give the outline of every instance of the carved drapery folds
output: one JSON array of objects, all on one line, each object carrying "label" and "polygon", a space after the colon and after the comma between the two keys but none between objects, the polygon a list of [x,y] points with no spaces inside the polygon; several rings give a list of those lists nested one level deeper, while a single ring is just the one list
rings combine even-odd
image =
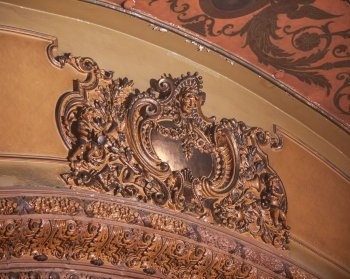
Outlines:
[{"label": "carved drapery folds", "polygon": [[[287,201],[286,193],[282,183],[278,176],[268,164],[268,159],[259,146],[268,144],[273,148],[279,148],[282,141],[259,128],[247,127],[244,123],[231,119],[223,119],[219,122],[202,114],[201,108],[205,100],[201,78],[196,74],[189,73],[178,78],[165,75],[157,81],[152,80],[150,88],[144,92],[134,89],[132,82],[127,79],[113,79],[113,73],[100,69],[92,59],[65,55],[56,58],[62,67],[66,64],[87,75],[86,80],[75,83],[75,91],[64,94],[57,104],[57,123],[62,137],[69,150],[68,158],[71,171],[61,175],[70,186],[91,189],[137,200],[195,216],[213,224],[217,224],[241,233],[249,234],[255,238],[285,249],[288,239],[288,227],[286,223]],[[152,138],[155,132],[166,140],[175,140],[179,142],[186,158],[190,159],[195,151],[208,155],[211,159],[211,174],[195,177],[190,168],[172,169],[169,164],[161,159],[155,150]]]}]

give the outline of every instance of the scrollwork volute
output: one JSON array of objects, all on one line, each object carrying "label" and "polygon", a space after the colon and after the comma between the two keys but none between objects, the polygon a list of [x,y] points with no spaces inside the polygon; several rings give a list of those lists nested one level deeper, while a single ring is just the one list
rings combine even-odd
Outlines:
[{"label": "scrollwork volute", "polygon": [[[68,158],[71,171],[61,175],[70,186],[91,189],[137,200],[195,216],[211,223],[220,225],[262,240],[275,246],[285,248],[288,241],[289,228],[286,223],[287,199],[284,187],[278,176],[269,165],[267,156],[259,146],[269,144],[273,149],[281,147],[281,139],[273,136],[259,128],[247,126],[242,122],[231,119],[223,119],[218,122],[203,115],[201,108],[205,100],[205,94],[202,90],[202,80],[200,76],[188,73],[178,78],[174,78],[170,75],[161,77],[158,81],[152,80],[150,88],[143,93],[133,87],[133,83],[127,79],[113,79],[113,73],[103,70],[91,59],[65,55],[56,58],[61,66],[68,64],[80,72],[86,73],[86,80],[75,82],[76,90],[62,95],[57,105],[57,124],[63,139],[69,150]],[[160,158],[154,148],[153,137],[154,132],[166,139],[179,141],[184,154],[187,159],[191,158],[195,150],[211,158],[211,174],[195,177],[190,168],[174,169]]]}]

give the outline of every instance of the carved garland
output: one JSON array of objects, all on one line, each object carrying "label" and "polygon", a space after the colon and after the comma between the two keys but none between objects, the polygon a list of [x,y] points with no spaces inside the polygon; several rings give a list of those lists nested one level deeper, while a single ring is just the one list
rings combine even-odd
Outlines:
[{"label": "carved garland", "polygon": [[[50,256],[57,259],[76,261],[90,261],[92,265],[100,266],[107,263],[113,265],[122,265],[152,275],[158,272],[172,278],[232,278],[236,276],[240,278],[251,278],[258,274],[257,268],[243,262],[243,261],[197,244],[133,228],[127,228],[98,223],[89,223],[74,220],[20,219],[10,219],[5,221],[0,221],[0,234],[4,236],[0,240],[0,259],[7,259],[12,257],[19,258],[29,254],[38,262],[47,261]],[[262,271],[258,272],[263,275]]]},{"label": "carved garland", "polygon": [[51,269],[56,271],[45,271],[34,269],[36,270],[30,271],[18,271],[4,272],[0,271],[0,279],[64,279],[111,279],[107,277],[103,277],[89,274],[85,272],[79,272],[67,271],[62,269],[58,271],[56,270],[58,269]]},{"label": "carved garland", "polygon": [[[64,94],[57,104],[57,124],[62,137],[69,150],[68,158],[71,171],[61,175],[69,186],[85,188],[114,194],[197,216],[203,220],[245,233],[278,247],[286,248],[289,228],[286,223],[287,201],[286,192],[280,179],[268,164],[268,159],[258,145],[269,145],[274,148],[281,148],[281,140],[258,128],[247,127],[244,123],[231,119],[224,119],[216,123],[214,118],[207,118],[202,114],[201,107],[204,103],[205,93],[201,91],[202,85],[201,76],[188,74],[176,79],[169,75],[151,83],[151,87],[145,92],[134,90],[132,82],[127,79],[112,79],[113,73],[100,69],[92,59],[66,55],[56,58],[62,67],[67,63],[80,72],[88,74],[86,80],[77,82],[75,91]],[[168,164],[159,158],[153,146],[152,135],[155,131],[164,137],[180,141],[186,158],[190,159],[195,149],[212,157],[212,170],[209,176],[194,177],[190,169],[172,170]]]},{"label": "carved garland", "polygon": [[[239,276],[250,278],[267,278],[269,274],[279,275],[289,278],[313,278],[313,276],[286,260],[270,254],[263,250],[251,247],[233,238],[220,234],[214,229],[184,221],[180,217],[176,218],[161,214],[148,212],[143,209],[129,207],[111,202],[81,199],[77,193],[75,197],[63,197],[57,196],[17,196],[0,198],[0,270],[15,258],[24,259],[31,257],[36,261],[48,263],[52,260],[59,260],[63,264],[68,261],[84,265],[88,261],[92,265],[102,266],[106,268],[110,266],[127,267],[134,271],[149,274],[157,273],[176,278],[192,278],[197,275],[201,278],[235,278]],[[194,249],[199,249],[204,251],[202,256],[195,257],[190,252]],[[11,269],[11,276],[24,275],[28,273],[19,273]],[[147,238],[148,248],[145,248],[143,237],[152,236],[151,240]],[[47,274],[42,271],[38,272],[45,278]],[[57,274],[50,270],[50,276]],[[178,252],[185,247],[190,249]],[[225,272],[221,269],[229,268]],[[234,265],[228,268],[229,263]],[[73,275],[72,279],[79,278]],[[185,274],[181,271],[186,269]],[[84,270],[84,266],[79,267]]]}]

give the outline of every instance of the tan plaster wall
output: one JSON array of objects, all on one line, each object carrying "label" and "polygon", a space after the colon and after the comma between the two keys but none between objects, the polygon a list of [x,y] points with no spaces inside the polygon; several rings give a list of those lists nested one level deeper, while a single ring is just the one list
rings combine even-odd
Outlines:
[{"label": "tan plaster wall", "polygon": [[1,79],[0,125],[1,139],[0,152],[4,154],[12,154],[31,155],[57,157],[65,157],[66,150],[61,141],[55,122],[55,107],[58,99],[64,92],[72,90],[72,77],[78,78],[70,69],[61,70],[50,65],[46,52],[47,47],[50,42],[46,40],[7,32],[0,32],[0,53],[1,61],[0,65]]},{"label": "tan plaster wall", "polygon": [[[58,37],[61,46],[59,52],[72,52],[76,55],[85,55],[93,57],[103,68],[114,70],[117,76],[127,76],[135,81],[135,86],[146,90],[150,79],[159,77],[161,73],[171,71],[173,77],[189,71],[199,71],[203,76],[207,95],[206,114],[221,117],[236,117],[251,125],[261,126],[269,130],[274,123],[284,127],[299,127],[301,131],[308,132],[302,124],[248,89],[208,68],[200,65],[175,53],[115,31],[61,17],[54,17],[60,25],[41,27],[39,23],[44,24],[43,17],[38,17],[36,28]],[[3,59],[0,68],[2,74],[0,112],[0,126],[1,134],[0,154],[30,155],[66,158],[66,150],[58,133],[55,122],[55,108],[58,98],[65,92],[72,90],[72,80],[78,77],[69,68],[59,69],[50,64],[46,54],[47,40],[0,32],[0,55]],[[295,237],[346,267],[350,267],[350,262],[348,233],[350,230],[348,217],[350,192],[349,183],[323,162],[292,140],[286,138],[284,149],[280,152],[270,152],[271,165],[281,177],[286,187],[289,203],[288,219]],[[290,256],[301,262],[303,256],[291,250]],[[91,42],[91,33],[99,34],[100,40]],[[74,33],[66,32],[74,25]],[[43,14],[51,19],[53,15]]]},{"label": "tan plaster wall", "polygon": [[[287,192],[288,202],[288,223],[290,223],[292,236],[298,242],[311,248],[317,253],[324,255],[329,259],[349,268],[350,266],[350,240],[349,236],[350,228],[350,219],[349,215],[350,209],[350,183],[319,158],[287,135],[283,134],[284,146],[282,150],[277,152],[265,149],[269,156],[270,163],[279,175],[283,182]],[[295,251],[291,249],[290,254],[300,256],[299,251]]]}]

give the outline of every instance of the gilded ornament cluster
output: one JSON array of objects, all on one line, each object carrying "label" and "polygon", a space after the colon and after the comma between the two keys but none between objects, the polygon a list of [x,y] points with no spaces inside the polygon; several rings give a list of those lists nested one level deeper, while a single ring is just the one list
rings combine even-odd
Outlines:
[{"label": "gilded ornament cluster", "polygon": [[[261,150],[260,145],[269,145],[273,148],[281,148],[281,139],[273,136],[259,128],[247,126],[242,122],[231,119],[223,119],[219,122],[202,114],[201,108],[205,100],[205,94],[202,90],[202,81],[200,76],[189,73],[178,78],[164,76],[157,81],[152,80],[150,88],[144,92],[134,89],[132,82],[127,79],[113,79],[113,73],[100,69],[92,59],[66,55],[56,58],[62,67],[67,64],[87,75],[86,81],[78,82],[77,90],[63,95],[57,105],[57,123],[63,139],[69,149],[68,159],[70,163],[71,172],[61,175],[70,186],[105,192],[146,203],[150,203],[176,211],[191,214],[211,223],[220,225],[262,240],[275,246],[285,248],[288,242],[289,227],[286,223],[287,201],[286,193],[282,183],[278,176],[268,164],[267,155]],[[190,168],[172,170],[167,162],[161,160],[155,150],[152,136],[155,132],[164,138],[178,141],[181,145],[185,157],[190,160],[195,150],[211,157],[211,173],[207,176],[194,177]]]}]

